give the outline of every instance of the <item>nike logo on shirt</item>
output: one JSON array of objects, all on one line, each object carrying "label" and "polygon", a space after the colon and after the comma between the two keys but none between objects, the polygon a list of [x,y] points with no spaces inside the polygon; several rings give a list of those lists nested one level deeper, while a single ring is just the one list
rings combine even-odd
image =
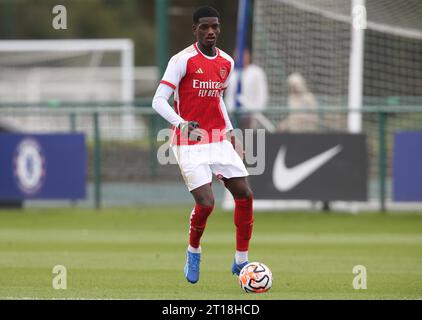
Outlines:
[{"label": "nike logo on shirt", "polygon": [[276,189],[282,192],[288,191],[296,186],[304,180],[330,160],[342,150],[342,145],[338,145],[307,160],[291,168],[287,168],[285,162],[286,152],[286,148],[282,147],[279,151],[274,163],[273,172],[273,182]]}]

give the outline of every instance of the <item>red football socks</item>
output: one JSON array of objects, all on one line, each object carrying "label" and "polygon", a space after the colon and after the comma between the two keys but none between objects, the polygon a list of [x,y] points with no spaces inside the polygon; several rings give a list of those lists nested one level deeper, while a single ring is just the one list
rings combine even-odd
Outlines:
[{"label": "red football socks", "polygon": [[254,219],[253,216],[253,201],[252,196],[251,198],[239,199],[235,199],[235,203],[234,222],[236,226],[236,251],[248,251],[249,243],[252,233]]},{"label": "red football socks", "polygon": [[190,227],[189,244],[194,248],[199,248],[200,244],[200,240],[204,231],[208,217],[211,213],[213,209],[213,206],[207,207],[196,204],[192,212],[190,220]]}]

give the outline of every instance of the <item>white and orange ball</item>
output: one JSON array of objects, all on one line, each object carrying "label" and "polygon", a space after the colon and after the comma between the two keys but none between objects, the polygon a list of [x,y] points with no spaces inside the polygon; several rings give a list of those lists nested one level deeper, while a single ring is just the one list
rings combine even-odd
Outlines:
[{"label": "white and orange ball", "polygon": [[259,262],[251,262],[242,268],[239,275],[239,282],[242,289],[249,293],[260,293],[267,292],[271,288],[273,279],[271,270],[264,264]]}]

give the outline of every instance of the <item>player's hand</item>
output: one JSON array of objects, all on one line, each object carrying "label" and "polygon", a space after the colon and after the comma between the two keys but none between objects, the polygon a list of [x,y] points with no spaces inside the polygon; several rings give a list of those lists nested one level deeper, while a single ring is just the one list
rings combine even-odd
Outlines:
[{"label": "player's hand", "polygon": [[181,122],[179,125],[179,130],[180,128],[182,134],[189,139],[195,141],[201,141],[204,135],[203,130],[200,130],[199,125],[199,123],[195,121],[184,121],[186,122]]}]

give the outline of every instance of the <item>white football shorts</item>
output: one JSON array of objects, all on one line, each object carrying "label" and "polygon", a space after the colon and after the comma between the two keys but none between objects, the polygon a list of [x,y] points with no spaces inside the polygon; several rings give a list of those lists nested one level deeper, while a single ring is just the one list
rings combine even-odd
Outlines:
[{"label": "white football shorts", "polygon": [[225,178],[244,177],[249,175],[247,170],[242,160],[228,140],[206,144],[188,145],[173,145],[172,149],[178,163],[187,188],[191,191],[203,185],[211,183],[213,173],[220,179]]}]

